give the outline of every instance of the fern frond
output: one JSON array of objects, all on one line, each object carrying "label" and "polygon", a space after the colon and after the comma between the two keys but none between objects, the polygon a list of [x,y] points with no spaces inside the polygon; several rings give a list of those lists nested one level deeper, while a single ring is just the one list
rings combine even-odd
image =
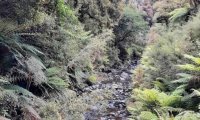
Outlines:
[{"label": "fern frond", "polygon": [[187,64],[183,65],[178,65],[176,66],[180,68],[180,69],[192,71],[200,71],[200,67],[197,66],[192,64]]},{"label": "fern frond", "polygon": [[47,74],[48,75],[46,76],[51,77],[55,75],[58,75],[61,71],[63,69],[56,67],[52,67],[47,69],[46,68]]},{"label": "fern frond", "polygon": [[46,83],[47,82],[47,78],[43,70],[47,69],[46,68],[43,63],[39,60],[32,56],[30,57],[25,61],[26,67],[27,65],[28,73],[29,71],[32,75],[33,81],[35,84],[35,85],[39,85],[43,83]]},{"label": "fern frond", "polygon": [[191,80],[193,77],[193,76],[189,74],[183,73],[179,73],[176,75],[182,77],[178,79],[171,82],[172,83],[188,83],[190,79]]},{"label": "fern frond", "polygon": [[200,97],[200,92],[198,90],[192,89],[194,91],[192,93],[184,96],[181,100],[184,101],[188,101],[194,97]]},{"label": "fern frond", "polygon": [[159,104],[164,107],[165,106],[172,106],[177,103],[180,102],[181,98],[181,96],[177,95],[167,95],[167,94],[163,92],[159,94],[158,99]]},{"label": "fern frond", "polygon": [[189,120],[187,119],[194,120],[199,120],[200,118],[200,114],[198,113],[193,112],[195,111],[186,111],[179,113],[175,118],[175,120]]},{"label": "fern frond", "polygon": [[60,89],[68,87],[69,85],[65,82],[66,81],[61,78],[56,76],[55,76],[53,77],[48,78],[48,84],[49,84],[55,88],[59,89],[62,88]]},{"label": "fern frond", "polygon": [[182,95],[185,91],[185,87],[186,89],[187,84],[182,84],[184,85],[181,85],[175,89],[172,93],[172,95]]},{"label": "fern frond", "polygon": [[21,46],[25,51],[29,51],[31,53],[35,55],[43,55],[45,54],[33,46],[26,44],[21,44]]},{"label": "fern frond", "polygon": [[191,89],[193,90],[192,95],[195,96],[200,97],[200,91],[199,90]]},{"label": "fern frond", "polygon": [[174,22],[178,20],[180,18],[184,16],[188,13],[189,9],[188,7],[184,7],[182,8],[178,8],[169,13],[169,15],[172,16],[168,19],[173,22]]},{"label": "fern frond", "polygon": [[0,76],[0,84],[9,84],[10,83],[9,80],[4,77]]},{"label": "fern frond", "polygon": [[185,54],[184,57],[191,60],[196,64],[200,65],[200,58],[199,57],[195,57],[191,55]]},{"label": "fern frond", "polygon": [[158,118],[154,113],[147,111],[142,111],[140,115],[139,116],[141,120],[158,120]]},{"label": "fern frond", "polygon": [[180,112],[184,110],[183,108],[176,108],[168,106],[164,107],[161,107],[162,110],[166,110],[172,112]]},{"label": "fern frond", "polygon": [[25,96],[33,97],[36,95],[34,95],[26,89],[23,88],[16,85],[8,84],[10,85],[4,85],[3,88],[7,90],[11,90],[19,94],[21,94]]}]

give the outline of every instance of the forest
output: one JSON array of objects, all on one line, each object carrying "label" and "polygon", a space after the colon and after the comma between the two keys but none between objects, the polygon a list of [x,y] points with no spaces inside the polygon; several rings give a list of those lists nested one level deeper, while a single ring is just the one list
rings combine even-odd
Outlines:
[{"label": "forest", "polygon": [[200,120],[200,6],[200,0],[0,0],[0,120]]}]

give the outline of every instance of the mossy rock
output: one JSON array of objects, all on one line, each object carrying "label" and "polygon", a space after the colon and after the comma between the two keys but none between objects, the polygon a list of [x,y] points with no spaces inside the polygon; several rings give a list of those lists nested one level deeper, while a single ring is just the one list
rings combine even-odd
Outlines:
[{"label": "mossy rock", "polygon": [[92,83],[96,83],[97,81],[97,75],[94,74],[88,77],[89,82],[90,80]]}]

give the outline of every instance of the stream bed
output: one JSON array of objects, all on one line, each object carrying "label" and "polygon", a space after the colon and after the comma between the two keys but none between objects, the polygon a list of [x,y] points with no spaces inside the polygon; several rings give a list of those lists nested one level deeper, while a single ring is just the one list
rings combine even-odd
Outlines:
[{"label": "stream bed", "polygon": [[113,89],[112,91],[112,95],[111,99],[109,99],[106,106],[106,110],[102,112],[99,112],[100,107],[97,106],[99,105],[94,106],[88,111],[85,114],[85,120],[127,120],[130,113],[128,112],[126,103],[128,99],[129,98],[130,98],[133,87],[132,85],[132,81],[131,77],[133,73],[132,72],[136,66],[137,65],[137,61],[133,64],[132,64],[128,67],[126,69],[114,70],[110,73],[108,74],[112,75],[111,79],[105,82],[106,81],[102,81],[101,83],[96,84],[96,85],[85,88],[85,91],[89,91],[96,88],[99,89],[109,89],[107,88]]}]

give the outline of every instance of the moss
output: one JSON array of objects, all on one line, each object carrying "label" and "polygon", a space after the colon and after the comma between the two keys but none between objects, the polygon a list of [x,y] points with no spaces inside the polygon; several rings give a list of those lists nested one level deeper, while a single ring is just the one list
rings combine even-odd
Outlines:
[{"label": "moss", "polygon": [[93,74],[94,75],[90,75],[88,79],[90,81],[93,83],[96,83],[97,81],[97,75]]}]

